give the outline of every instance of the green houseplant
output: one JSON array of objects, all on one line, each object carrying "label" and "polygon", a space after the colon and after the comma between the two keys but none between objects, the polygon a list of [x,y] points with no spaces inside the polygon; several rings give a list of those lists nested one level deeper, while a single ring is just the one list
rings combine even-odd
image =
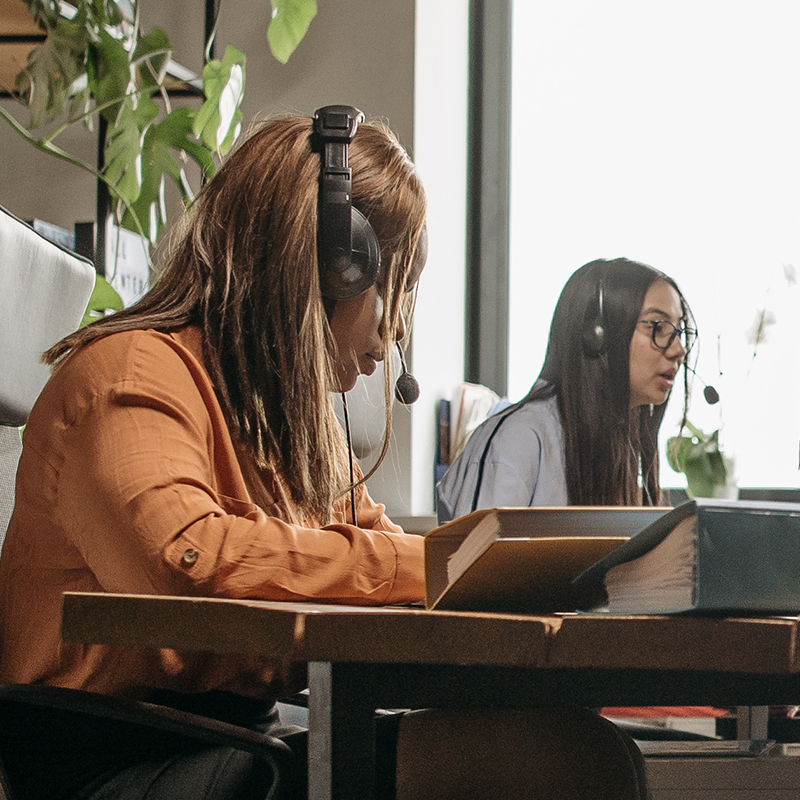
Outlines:
[{"label": "green houseplant", "polygon": [[679,435],[670,438],[667,443],[667,459],[671,469],[686,475],[688,494],[692,497],[709,497],[714,495],[716,490],[727,486],[729,479],[728,464],[720,447],[719,430],[706,433],[686,419]]},{"label": "green houseplant", "polygon": [[[667,460],[672,469],[686,476],[688,494],[693,497],[713,496],[734,498],[739,496],[731,451],[722,446],[721,438],[722,416],[720,412],[718,429],[708,433],[684,418],[677,435],[668,439],[666,450]],[[739,353],[726,352],[726,372],[734,375],[735,385],[728,376],[726,393],[728,397],[744,394],[751,379],[751,373],[761,349],[768,343],[771,331],[777,322],[777,315],[771,306],[776,297],[771,292],[776,277],[772,277],[766,285],[763,303],[756,310],[753,321],[742,337],[747,349],[741,349],[741,341],[732,345]],[[782,278],[780,295],[785,298],[798,284],[796,269],[792,264],[783,263],[781,267]],[[719,401],[719,394],[709,386],[705,386],[703,393],[708,403],[713,405]],[[726,442],[731,444],[731,430],[736,431],[737,419],[735,413],[728,418]],[[721,337],[717,334],[717,358],[720,359]],[[796,305],[783,305],[786,310],[796,311]],[[717,396],[709,400],[709,389]],[[719,366],[719,377],[724,376]]]},{"label": "green houseplant", "polygon": [[[170,73],[172,43],[163,29],[141,30],[138,0],[72,0],[71,5],[53,0],[24,0],[33,18],[47,34],[46,40],[29,54],[27,66],[16,78],[16,98],[28,108],[29,122],[26,126],[0,106],[0,113],[17,132],[38,149],[91,172],[107,187],[114,221],[154,242],[167,222],[164,190],[167,179],[175,183],[185,203],[190,202],[194,194],[186,175],[185,163],[195,162],[205,177],[215,173],[219,158],[229,151],[239,134],[245,79],[245,55],[229,45],[220,59],[210,58],[207,46],[205,62],[197,79],[190,82],[200,97],[199,107],[171,107],[170,90],[177,83]],[[267,31],[267,40],[274,56],[284,63],[299,43],[316,13],[316,0],[271,0],[272,13]],[[96,168],[58,147],[55,139],[68,127],[81,123],[94,133],[101,129],[104,142],[102,161]]]}]

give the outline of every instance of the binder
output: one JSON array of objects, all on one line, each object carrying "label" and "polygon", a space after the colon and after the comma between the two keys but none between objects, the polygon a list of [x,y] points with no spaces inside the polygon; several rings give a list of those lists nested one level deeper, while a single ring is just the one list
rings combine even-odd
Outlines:
[{"label": "binder", "polygon": [[575,585],[603,587],[607,596],[603,608],[613,613],[721,613],[800,614],[800,503],[737,501],[698,498],[681,505],[659,519],[581,574]]}]

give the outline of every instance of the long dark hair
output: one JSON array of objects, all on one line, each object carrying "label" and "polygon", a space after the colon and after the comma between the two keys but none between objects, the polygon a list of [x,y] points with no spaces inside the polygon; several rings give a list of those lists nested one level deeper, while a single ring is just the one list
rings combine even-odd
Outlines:
[{"label": "long dark hair", "polygon": [[[330,391],[335,385],[333,357],[335,346],[328,319],[331,308],[323,305],[317,263],[317,217],[320,156],[313,143],[311,118],[291,116],[263,123],[242,143],[203,190],[184,220],[161,275],[149,293],[135,305],[68,336],[44,355],[49,364],[113,332],[149,328],[164,332],[195,324],[202,330],[205,360],[232,436],[261,470],[273,472],[302,513],[327,521],[334,501],[350,485],[344,439],[330,402]],[[361,124],[350,147],[353,204],[368,218],[378,237],[382,259],[380,287],[384,301],[384,353],[388,356],[400,314],[410,295],[404,290],[424,232],[426,206],[423,188],[413,163],[388,129],[380,124]],[[387,409],[386,441],[391,433]],[[391,396],[387,369],[386,397]]]},{"label": "long dark hair", "polygon": [[[688,304],[673,279],[648,265],[623,258],[591,261],[573,273],[562,291],[553,316],[545,360],[539,377],[521,403],[556,396],[564,432],[566,479],[569,503],[574,505],[660,505],[658,434],[667,404],[630,408],[630,345],[648,289],[655,281],[666,281],[679,295],[684,325],[694,328],[694,320]],[[683,388],[685,417],[689,396],[688,375],[684,369]],[[602,341],[598,341],[594,328],[602,325]]]}]

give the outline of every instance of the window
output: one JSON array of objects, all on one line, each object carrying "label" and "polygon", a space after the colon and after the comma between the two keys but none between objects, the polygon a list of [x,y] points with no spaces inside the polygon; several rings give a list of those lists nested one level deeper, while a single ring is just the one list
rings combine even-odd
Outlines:
[{"label": "window", "polygon": [[[593,258],[624,256],[651,264],[676,279],[693,309],[700,333],[696,370],[701,379],[717,388],[722,400],[714,407],[703,402],[701,380],[695,380],[690,420],[707,431],[721,426],[725,449],[735,457],[740,486],[798,487],[798,445],[800,438],[800,290],[793,276],[800,275],[800,82],[796,33],[800,26],[800,5],[792,0],[603,0],[520,0],[513,5],[510,196],[509,395],[513,401],[526,392],[542,365],[552,310],[570,272]],[[676,434],[681,403],[674,397],[662,427],[662,454],[667,436]],[[686,485],[663,461],[662,485]],[[763,318],[767,337],[756,345],[753,333]]]}]

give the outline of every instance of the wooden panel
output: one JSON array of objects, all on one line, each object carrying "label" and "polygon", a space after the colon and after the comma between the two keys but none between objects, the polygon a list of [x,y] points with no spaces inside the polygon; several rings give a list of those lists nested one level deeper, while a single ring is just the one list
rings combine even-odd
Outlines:
[{"label": "wooden panel", "polygon": [[41,30],[30,15],[26,3],[21,0],[0,0],[0,36],[20,36],[41,34]]},{"label": "wooden panel", "polygon": [[384,663],[482,665],[497,667],[540,667],[580,669],[667,671],[690,670],[709,673],[774,674],[793,679],[800,671],[796,649],[798,618],[736,619],[665,616],[639,617],[606,617],[594,615],[570,615],[559,617],[426,611],[410,608],[379,608],[297,603],[272,603],[260,601],[77,593],[65,594],[62,633],[64,641],[229,652],[286,655],[298,660]]},{"label": "wooden panel", "polygon": [[277,657],[292,657],[295,647],[295,615],[290,608],[266,615],[258,601],[78,593],[70,593],[63,596],[62,639],[67,642],[206,651],[218,653],[265,654]]},{"label": "wooden panel", "polygon": [[393,613],[378,615],[369,613],[361,617],[355,627],[353,617],[346,615],[311,614],[306,617],[304,650],[307,660],[381,663],[485,665],[542,667],[546,665],[555,620],[545,617],[536,618],[516,615],[496,615],[462,612],[429,612],[404,609]]},{"label": "wooden panel", "polygon": [[411,608],[382,608],[201,598],[159,597],[85,593],[65,593],[63,602],[62,635],[63,641],[146,647],[165,647],[188,650],[285,655],[302,661],[324,661],[483,664],[506,666],[543,666],[547,660],[547,650],[556,619],[505,615],[426,612]]},{"label": "wooden panel", "polygon": [[797,673],[800,669],[796,647],[798,618],[749,618],[737,619],[681,616],[605,617],[598,615],[576,615],[564,618],[551,650],[551,666],[663,669],[683,669],[751,673]]},{"label": "wooden panel", "polygon": [[26,66],[28,53],[44,39],[44,34],[29,14],[26,4],[20,0],[0,0],[0,96],[7,96],[13,92],[16,75]]},{"label": "wooden panel", "polygon": [[28,53],[37,45],[31,43],[9,42],[0,42],[0,91],[8,95],[14,91],[16,75],[26,66]]}]

